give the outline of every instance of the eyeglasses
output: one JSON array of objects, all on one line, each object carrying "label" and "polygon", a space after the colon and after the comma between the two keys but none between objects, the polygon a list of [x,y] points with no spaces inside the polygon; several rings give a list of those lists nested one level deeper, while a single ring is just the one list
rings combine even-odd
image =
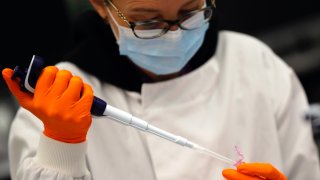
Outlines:
[{"label": "eyeglasses", "polygon": [[[204,8],[192,11],[181,16],[176,20],[172,21],[168,20],[161,20],[156,19],[133,22],[130,22],[120,10],[109,0],[104,0],[105,5],[110,5],[117,13],[120,18],[131,28],[133,33],[137,38],[144,39],[152,39],[157,38],[165,34],[169,31],[172,26],[177,26],[183,30],[192,30],[197,29],[207,23],[212,18],[213,11],[216,7],[215,0],[210,0],[209,6]],[[147,34],[145,30],[149,30]],[[199,18],[201,19],[199,22]]]}]

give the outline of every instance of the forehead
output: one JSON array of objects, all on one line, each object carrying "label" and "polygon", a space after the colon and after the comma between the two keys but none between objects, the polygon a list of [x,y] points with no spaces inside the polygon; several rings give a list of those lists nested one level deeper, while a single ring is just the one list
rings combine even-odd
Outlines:
[{"label": "forehead", "polygon": [[111,0],[114,2],[122,2],[126,3],[131,2],[135,2],[150,3],[173,3],[178,2],[178,3],[182,2],[183,4],[183,2],[192,1],[204,1],[202,0]]},{"label": "forehead", "polygon": [[162,5],[171,5],[182,4],[191,3],[202,2],[206,0],[113,0],[113,2],[118,3],[122,5],[129,5],[134,4],[147,5],[151,4]]}]

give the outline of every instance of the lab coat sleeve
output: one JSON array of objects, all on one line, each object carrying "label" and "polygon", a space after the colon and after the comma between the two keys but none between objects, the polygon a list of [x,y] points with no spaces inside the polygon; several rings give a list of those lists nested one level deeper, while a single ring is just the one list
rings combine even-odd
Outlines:
[{"label": "lab coat sleeve", "polygon": [[300,180],[304,179],[313,180],[320,180],[320,172],[318,152],[316,145],[313,138],[311,124],[303,119],[303,113],[308,109],[308,102],[304,91],[294,71],[289,67],[277,56],[271,53],[275,63],[273,67],[276,73],[273,73],[274,91],[273,93],[275,98],[275,113],[277,126],[279,135],[279,139],[283,160],[284,172],[290,180]]},{"label": "lab coat sleeve", "polygon": [[20,108],[12,124],[9,139],[9,157],[11,178],[14,180],[31,180],[35,179],[52,180],[57,179],[61,180],[68,179],[82,179],[89,180],[91,177],[86,164],[85,156],[87,148],[87,143],[85,142],[77,144],[70,144],[57,141],[47,137],[42,134],[43,128],[42,122],[29,112],[22,108]]}]

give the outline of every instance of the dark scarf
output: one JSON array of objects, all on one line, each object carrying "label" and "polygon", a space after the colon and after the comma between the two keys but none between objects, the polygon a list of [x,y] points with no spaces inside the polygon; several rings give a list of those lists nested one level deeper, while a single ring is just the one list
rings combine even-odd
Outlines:
[{"label": "dark scarf", "polygon": [[[63,60],[72,62],[73,63],[83,70],[95,76],[101,80],[109,83],[126,90],[140,92],[142,83],[152,83],[153,81],[133,64],[128,58],[119,54],[119,49],[112,31],[109,25],[105,23],[103,19],[94,11],[88,11],[81,15],[75,24],[74,40],[75,44],[74,49],[65,56]],[[202,46],[181,72],[187,73],[197,68],[203,64],[214,55],[217,42],[217,29],[214,16],[211,21]]]}]

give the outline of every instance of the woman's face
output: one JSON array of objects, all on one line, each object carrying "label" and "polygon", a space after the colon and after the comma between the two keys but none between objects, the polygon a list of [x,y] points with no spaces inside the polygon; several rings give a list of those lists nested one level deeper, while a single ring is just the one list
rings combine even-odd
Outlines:
[{"label": "woman's face", "polygon": [[[205,0],[112,0],[112,2],[117,9],[126,17],[128,21],[132,22],[148,20],[152,19],[156,19],[175,20],[182,15],[191,11],[202,8]],[[113,19],[121,26],[128,27],[127,23],[124,22],[118,15],[114,8],[111,7],[111,5],[106,6],[103,0],[89,0],[101,17],[108,21],[111,26],[116,37],[119,37],[118,29]],[[138,68],[156,81],[170,79],[174,77],[178,76],[179,73],[175,73],[167,75],[157,75],[141,68]],[[174,26],[169,30],[173,31],[177,29],[177,26]],[[112,14],[113,18],[110,18],[110,13]],[[109,9],[109,14],[107,9]]]},{"label": "woman's face", "polygon": [[[124,15],[130,21],[134,22],[144,20],[156,19],[175,20],[181,15],[196,9],[200,9],[204,4],[204,0],[112,0],[112,2]],[[95,8],[102,18],[105,18],[111,25],[113,29],[118,37],[118,31],[114,23],[110,17],[109,19],[109,14],[105,5],[104,6],[103,0],[90,0],[91,3]],[[109,9],[117,23],[122,26],[129,27],[124,21],[119,18],[117,14],[113,8],[109,7]],[[178,27],[174,27],[170,30],[174,30]]]}]

